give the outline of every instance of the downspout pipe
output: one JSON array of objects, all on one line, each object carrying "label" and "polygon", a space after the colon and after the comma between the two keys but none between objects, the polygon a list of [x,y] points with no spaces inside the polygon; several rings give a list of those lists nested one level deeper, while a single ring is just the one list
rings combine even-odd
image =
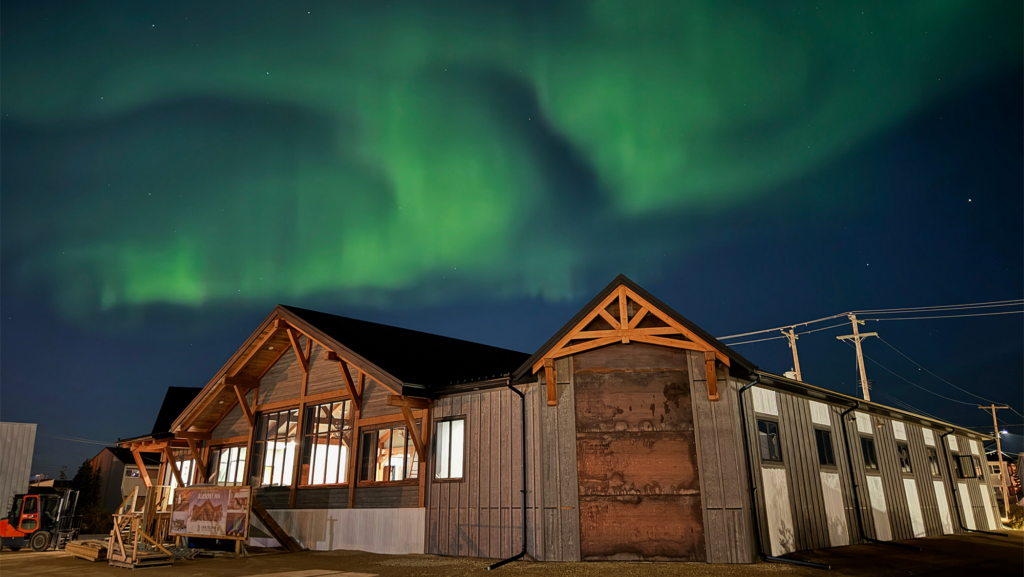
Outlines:
[{"label": "downspout pipe", "polygon": [[912,545],[889,541],[880,540],[868,537],[865,531],[862,517],[863,511],[860,504],[857,477],[854,470],[853,463],[852,452],[849,441],[847,421],[847,416],[860,407],[860,401],[855,401],[853,406],[841,413],[840,418],[846,451],[848,470],[851,481],[856,511],[856,516],[859,533],[862,540],[866,542],[881,544],[896,547],[912,550],[920,552],[920,548]]},{"label": "downspout pipe", "polygon": [[487,567],[487,570],[493,570],[507,564],[524,558],[527,554],[527,493],[526,489],[527,479],[526,436],[525,394],[512,385],[510,377],[506,385],[509,389],[520,397],[522,426],[521,427],[521,450],[522,472],[521,486],[522,502],[522,549],[518,554],[503,560],[501,560]]},{"label": "downspout pipe", "polygon": [[748,462],[746,466],[751,493],[752,509],[754,513],[755,539],[759,557],[767,561],[830,570],[830,565],[772,556],[766,554],[763,549],[760,531],[760,517],[758,504],[756,478],[753,472],[751,462],[753,455],[750,451],[749,445],[747,424],[743,393],[747,390],[760,382],[762,376],[758,373],[753,373],[753,380],[738,391],[739,409],[743,431],[743,443]]},{"label": "downspout pipe", "polygon": [[961,511],[961,501],[958,493],[957,482],[952,476],[952,468],[949,466],[952,461],[945,439],[948,435],[952,434],[955,430],[951,428],[945,433],[940,436],[940,442],[943,449],[943,453],[946,457],[947,463],[947,472],[954,498],[954,508],[957,512],[957,520],[960,527],[964,532],[972,532],[985,534],[1004,537],[1009,537],[1009,534],[967,528],[964,523],[963,515],[967,515],[967,511]]}]

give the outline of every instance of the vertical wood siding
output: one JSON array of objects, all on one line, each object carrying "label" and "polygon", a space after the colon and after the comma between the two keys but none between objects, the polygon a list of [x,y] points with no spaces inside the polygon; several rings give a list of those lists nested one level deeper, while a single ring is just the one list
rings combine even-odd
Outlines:
[{"label": "vertical wood siding", "polygon": [[[436,441],[432,443],[431,459],[428,468],[427,551],[434,554],[497,558],[507,557],[522,550],[522,477],[521,438],[522,416],[519,397],[505,387],[438,399],[434,406],[435,432],[437,421],[454,417],[465,417],[465,450],[464,471],[462,480],[435,481],[433,477],[435,469]],[[524,386],[527,397],[527,474],[531,473],[536,461],[529,445],[534,434],[529,429],[536,424],[536,413],[531,407],[537,396],[537,385]],[[536,505],[538,497],[528,481],[527,492],[528,550],[537,551]]]},{"label": "vertical wood siding", "polygon": [[697,453],[704,513],[704,525],[707,562],[712,563],[753,563],[756,559],[752,513],[737,394],[740,384],[723,370],[717,377],[720,389],[719,401],[713,402],[708,399],[705,365],[703,355],[693,351],[688,351],[689,372],[695,423],[695,437],[698,449]]}]

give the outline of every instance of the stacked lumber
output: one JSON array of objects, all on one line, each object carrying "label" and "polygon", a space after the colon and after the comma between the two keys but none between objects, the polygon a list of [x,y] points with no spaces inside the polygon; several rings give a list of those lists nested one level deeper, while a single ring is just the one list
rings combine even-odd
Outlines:
[{"label": "stacked lumber", "polygon": [[86,540],[84,541],[73,541],[67,544],[64,550],[68,553],[76,557],[90,561],[102,561],[107,559],[107,541]]}]

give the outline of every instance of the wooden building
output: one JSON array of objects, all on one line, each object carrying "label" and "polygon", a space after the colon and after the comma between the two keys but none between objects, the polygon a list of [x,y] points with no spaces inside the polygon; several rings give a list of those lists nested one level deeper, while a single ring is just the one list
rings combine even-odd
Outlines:
[{"label": "wooden building", "polygon": [[286,306],[277,306],[167,429],[170,434],[125,440],[136,456],[147,451],[163,455],[163,484],[250,484],[275,521],[304,547],[503,558],[522,552],[539,561],[650,560],[745,563],[798,550],[997,527],[991,483],[981,469],[983,435],[953,425],[763,372],[621,274],[533,355]]}]

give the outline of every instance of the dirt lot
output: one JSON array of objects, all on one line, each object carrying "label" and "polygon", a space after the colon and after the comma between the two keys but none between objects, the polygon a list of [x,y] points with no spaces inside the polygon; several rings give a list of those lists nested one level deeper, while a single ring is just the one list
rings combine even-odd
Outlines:
[{"label": "dirt lot", "polygon": [[[516,562],[491,573],[486,571],[488,560],[417,555],[395,556],[349,551],[278,553],[261,554],[245,559],[216,558],[177,562],[173,567],[147,569],[145,575],[173,577],[183,576],[268,577],[416,577],[436,577],[454,575],[565,576],[592,576],[615,577],[689,575],[697,576],[826,575],[822,570],[783,564],[729,565],[650,563],[544,563]],[[1003,577],[1024,574],[1024,532],[1012,531],[1007,538],[977,534],[913,540],[909,543],[922,548],[919,552],[883,545],[862,545],[797,553],[792,557],[830,564],[834,575],[954,575],[958,577],[988,575]],[[77,559],[61,552],[38,553],[0,552],[0,572],[5,576],[32,576],[73,575],[77,577],[108,576],[128,576],[127,570]]]}]

